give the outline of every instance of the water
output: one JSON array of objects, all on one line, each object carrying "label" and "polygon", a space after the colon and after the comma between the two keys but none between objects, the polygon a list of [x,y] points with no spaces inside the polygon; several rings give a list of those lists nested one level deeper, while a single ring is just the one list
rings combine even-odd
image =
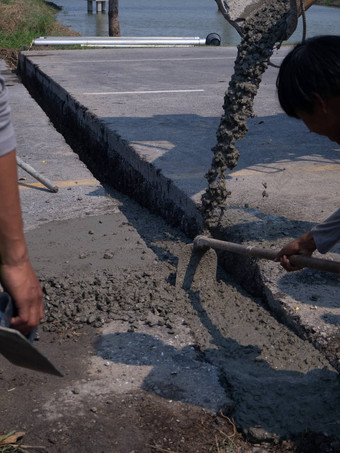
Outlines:
[{"label": "water", "polygon": [[[218,11],[217,6],[214,0],[119,0],[119,12],[121,36],[198,36],[204,39],[211,31],[221,35],[222,45],[237,45],[240,41],[239,35],[235,30]],[[108,20],[107,13],[87,14],[87,0],[53,0],[55,4],[63,8],[61,12],[57,14],[57,20],[72,29],[84,36],[108,36]],[[340,8],[332,8],[313,5],[307,12],[307,37],[323,34],[339,34]],[[302,23],[301,18],[297,29],[288,42],[292,43],[300,41],[302,36]],[[108,10],[108,0],[106,4]]]}]

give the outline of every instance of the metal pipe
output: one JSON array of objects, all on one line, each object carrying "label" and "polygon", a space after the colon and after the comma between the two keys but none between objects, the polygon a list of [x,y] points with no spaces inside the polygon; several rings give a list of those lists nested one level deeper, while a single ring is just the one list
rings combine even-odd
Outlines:
[{"label": "metal pipe", "polygon": [[105,45],[101,44],[89,44],[91,45],[85,44],[80,46],[82,47],[91,49],[98,48],[110,48],[121,49],[126,48],[124,49],[133,48],[171,48],[176,46],[179,47],[183,48],[187,47],[191,47],[194,45],[190,44],[183,44],[179,45],[169,44],[139,44],[120,46],[122,45],[110,44]]},{"label": "metal pipe", "polygon": [[202,39],[198,37],[154,37],[113,38],[93,37],[38,37],[33,42],[34,45],[49,45],[54,46],[61,45],[65,46],[72,45],[88,46],[117,47],[156,46],[186,46],[205,45],[207,44],[206,39]]},{"label": "metal pipe", "polygon": [[77,36],[69,36],[65,37],[61,36],[45,36],[35,39],[43,39],[64,40],[66,39],[71,41],[84,40],[84,39],[89,40],[113,40],[117,41],[122,40],[161,40],[165,39],[170,40],[176,40],[181,39],[185,40],[190,39],[201,39],[198,37],[186,37],[182,36],[180,37],[176,36],[176,37],[153,36],[144,36],[138,37],[140,36],[124,37],[113,37],[93,36],[89,37]]},{"label": "metal pipe", "polygon": [[36,171],[33,167],[23,161],[17,155],[16,157],[17,165],[20,167],[40,182],[51,191],[54,193],[58,192],[59,188],[47,178],[42,175]]}]

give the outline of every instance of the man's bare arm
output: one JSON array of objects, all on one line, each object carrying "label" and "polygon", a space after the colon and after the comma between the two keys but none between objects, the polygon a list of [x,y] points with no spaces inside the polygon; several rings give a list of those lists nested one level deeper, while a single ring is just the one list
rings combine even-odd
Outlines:
[{"label": "man's bare arm", "polygon": [[12,319],[12,327],[17,329],[26,334],[33,330],[43,316],[42,292],[40,284],[32,268],[29,258],[23,230],[19,193],[17,181],[17,167],[15,150],[0,157],[0,252],[1,256],[0,269],[0,281],[5,290],[10,294],[14,301],[18,311],[18,315]]}]

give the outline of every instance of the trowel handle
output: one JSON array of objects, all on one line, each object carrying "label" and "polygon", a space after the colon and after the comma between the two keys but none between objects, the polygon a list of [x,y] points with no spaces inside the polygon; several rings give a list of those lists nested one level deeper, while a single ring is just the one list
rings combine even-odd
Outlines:
[{"label": "trowel handle", "polygon": [[[218,250],[224,250],[233,253],[254,257],[270,260],[274,260],[276,258],[278,251],[255,247],[251,246],[247,246],[211,238],[199,234],[194,240],[194,248],[200,248],[209,247]],[[299,266],[337,274],[340,274],[340,262],[310,257],[302,255],[293,255],[289,257],[290,263],[295,266]]]}]

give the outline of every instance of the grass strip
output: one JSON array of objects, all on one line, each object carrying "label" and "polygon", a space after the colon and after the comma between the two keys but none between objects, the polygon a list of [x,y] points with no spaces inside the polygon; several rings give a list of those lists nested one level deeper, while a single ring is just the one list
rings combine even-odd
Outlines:
[{"label": "grass strip", "polygon": [[53,36],[59,36],[76,34],[57,22],[55,18],[58,9],[43,0],[0,0],[0,48],[7,49],[21,49],[24,47],[29,47],[34,39],[40,36],[52,35]]}]

